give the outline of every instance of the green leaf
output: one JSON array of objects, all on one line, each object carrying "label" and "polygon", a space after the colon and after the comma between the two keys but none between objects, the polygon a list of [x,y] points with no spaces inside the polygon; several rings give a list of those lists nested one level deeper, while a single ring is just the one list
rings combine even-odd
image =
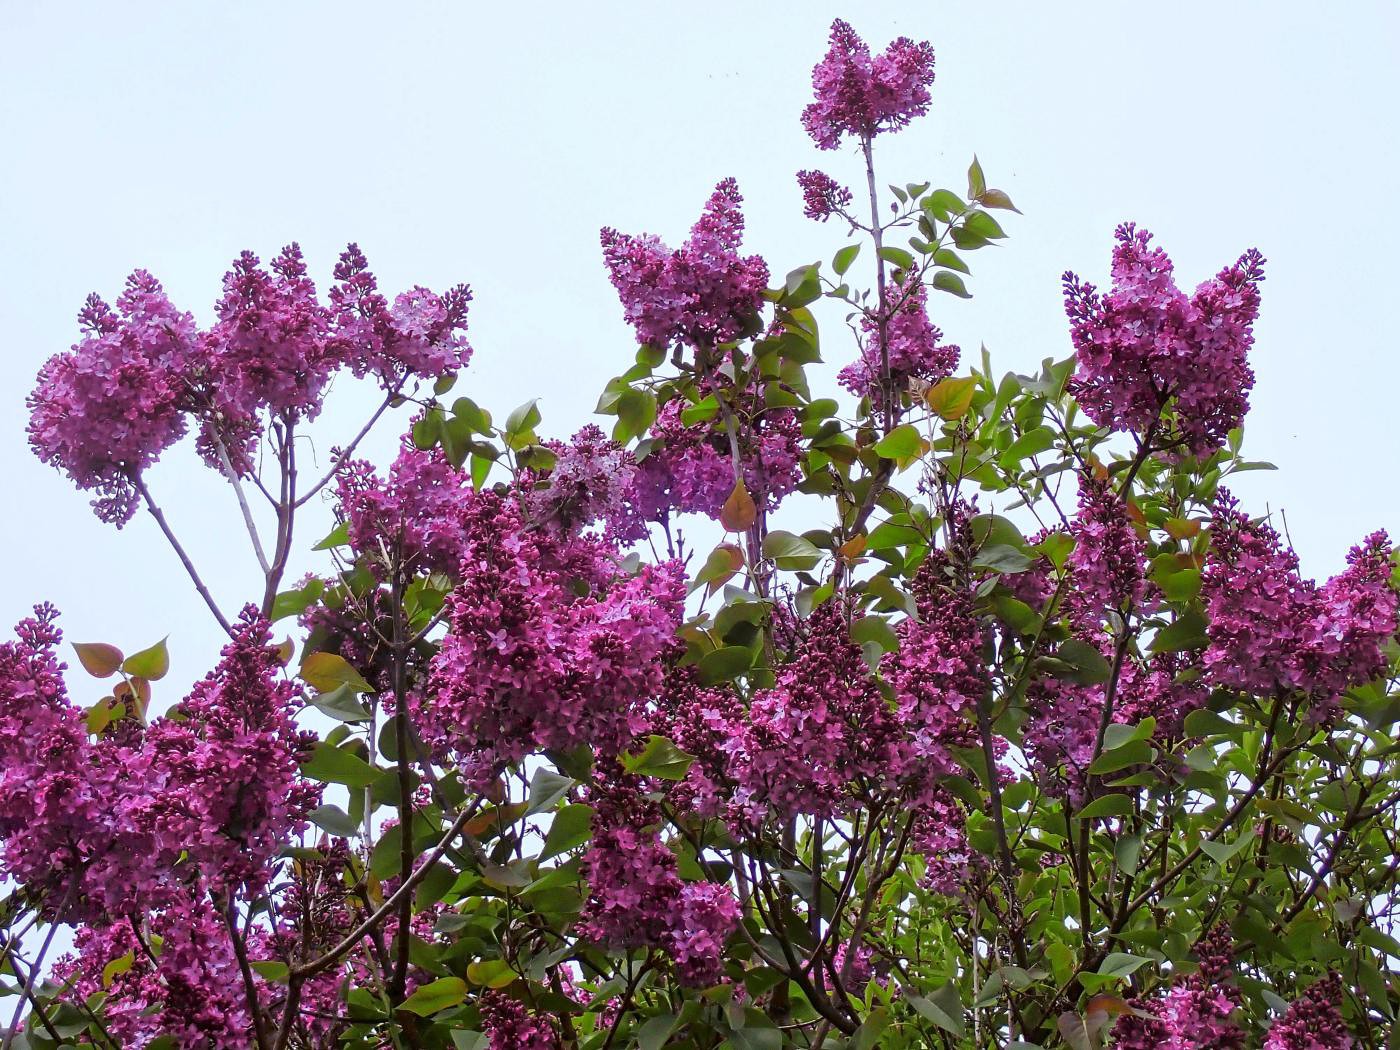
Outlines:
[{"label": "green leaf", "polygon": [[779,569],[788,570],[805,570],[813,568],[821,559],[822,553],[820,549],[803,537],[781,530],[774,530],[765,537],[762,544],[762,554],[773,560]]},{"label": "green leaf", "polygon": [[589,839],[593,810],[591,806],[576,803],[563,806],[556,813],[546,836],[542,851],[538,859],[543,861],[581,845]]},{"label": "green leaf", "polygon": [[301,771],[307,777],[325,783],[335,783],[355,788],[365,788],[377,780],[381,773],[359,756],[322,740],[316,744],[310,757],[301,764]]},{"label": "green leaf", "polygon": [[754,654],[745,646],[724,646],[709,653],[700,659],[698,666],[698,675],[702,684],[711,685],[737,678],[751,668]]},{"label": "green leaf", "polygon": [[840,249],[836,254],[833,261],[833,270],[838,276],[843,275],[848,271],[861,250],[861,244],[853,244]]},{"label": "green leaf", "polygon": [[981,211],[972,211],[964,220],[964,229],[990,240],[1005,238],[1005,234],[995,219],[985,212]]},{"label": "green leaf", "polygon": [[879,254],[881,258],[899,268],[906,270],[913,270],[915,263],[913,255],[907,250],[894,246],[885,246],[880,249]]},{"label": "green leaf", "polygon": [[576,782],[573,778],[562,775],[550,769],[539,768],[532,777],[529,790],[529,803],[525,816],[529,816],[549,809],[564,796]]},{"label": "green leaf", "polygon": [[1071,638],[1062,643],[1055,655],[1075,669],[1074,679],[1078,684],[1087,685],[1106,683],[1111,675],[1111,669],[1107,661],[1097,648],[1077,639]]},{"label": "green leaf", "polygon": [[1000,456],[998,461],[1001,468],[1009,470],[1016,469],[1022,461],[1046,451],[1054,446],[1057,436],[1050,428],[1041,426],[1026,432],[1016,439]]},{"label": "green leaf", "polygon": [[356,692],[348,684],[342,684],[328,692],[323,692],[311,700],[313,706],[327,716],[342,722],[353,723],[368,721],[371,716],[369,711],[358,701]]},{"label": "green leaf", "polygon": [[463,1002],[466,998],[467,986],[460,977],[444,977],[420,986],[401,1004],[400,1009],[425,1017]]},{"label": "green leaf", "polygon": [[963,1016],[963,1006],[959,992],[955,985],[949,983],[944,985],[927,998],[909,995],[908,1000],[918,1013],[943,1029],[960,1038],[965,1034],[965,1026]]},{"label": "green leaf", "polygon": [[329,692],[344,684],[358,692],[374,693],[374,689],[345,659],[337,654],[326,652],[308,653],[303,660],[299,673],[303,680],[321,692]]},{"label": "green leaf", "polygon": [[977,386],[977,378],[973,376],[945,378],[929,389],[924,397],[931,409],[944,420],[953,421],[960,419],[969,411]]},{"label": "green leaf", "polygon": [[774,1028],[744,1028],[731,1031],[728,1039],[737,1050],[781,1050],[783,1043],[783,1037],[780,1031]]},{"label": "green leaf", "polygon": [[1106,750],[1095,759],[1087,769],[1090,774],[1101,775],[1113,772],[1134,765],[1142,765],[1150,763],[1155,756],[1155,751],[1146,740],[1134,740],[1112,750]]},{"label": "green leaf", "polygon": [[1007,544],[988,544],[979,550],[972,563],[972,567],[987,569],[1000,573],[1016,573],[1023,572],[1032,567],[1035,562],[1020,550]]},{"label": "green leaf", "polygon": [[975,199],[985,193],[987,188],[984,174],[978,158],[975,154],[968,171],[968,196]]},{"label": "green leaf", "polygon": [[1186,716],[1183,726],[1185,734],[1189,737],[1200,738],[1218,735],[1229,735],[1240,732],[1242,727],[1207,709],[1202,708],[1191,712]]},{"label": "green leaf", "polygon": [[1128,796],[1120,794],[1109,794],[1091,802],[1076,814],[1077,818],[1082,820],[1097,819],[1119,816],[1126,816],[1132,814],[1132,803]]},{"label": "green leaf", "polygon": [[949,221],[951,216],[961,214],[966,208],[965,203],[954,192],[944,189],[938,189],[921,201],[921,208],[933,218],[945,223]]},{"label": "green leaf", "polygon": [[73,647],[83,668],[93,677],[102,678],[110,677],[121,668],[124,658],[120,649],[107,643],[73,643]]},{"label": "green leaf", "polygon": [[542,421],[542,416],[537,406],[537,399],[532,399],[513,410],[508,417],[505,425],[504,432],[508,437],[525,435],[532,432],[537,425]]},{"label": "green leaf", "polygon": [[935,265],[960,272],[964,274],[970,274],[970,270],[966,263],[952,249],[940,248],[933,253],[932,260]]},{"label": "green leaf", "polygon": [[614,440],[624,444],[633,438],[643,435],[656,419],[657,408],[655,395],[647,391],[630,388],[621,395],[616,406],[619,422],[613,433]]},{"label": "green leaf", "polygon": [[1193,610],[1186,610],[1169,625],[1156,633],[1149,648],[1152,653],[1173,652],[1190,649],[1204,648],[1209,642],[1206,633],[1207,623],[1199,613]]},{"label": "green leaf", "polygon": [[791,271],[786,278],[783,294],[780,299],[782,305],[790,309],[806,306],[821,296],[821,289],[818,264],[810,264]]},{"label": "green leaf", "polygon": [[320,598],[325,588],[324,580],[313,578],[302,587],[281,592],[275,596],[270,612],[269,619],[274,622],[289,616],[300,615]]},{"label": "green leaf", "polygon": [[347,546],[350,540],[348,521],[342,521],[324,538],[311,549],[315,551],[329,550],[339,546]]},{"label": "green leaf", "polygon": [[1143,845],[1143,839],[1137,835],[1122,835],[1114,842],[1114,852],[1115,860],[1122,874],[1131,878],[1137,870]]},{"label": "green leaf", "polygon": [[661,1050],[678,1021],[678,1015],[671,1013],[649,1018],[638,1030],[636,1040],[638,1050]]},{"label": "green leaf", "polygon": [[253,961],[249,964],[251,969],[267,980],[279,983],[285,983],[289,975],[289,968],[286,962],[278,960],[264,960],[262,961]]},{"label": "green leaf", "polygon": [[961,298],[972,298],[971,293],[967,291],[966,286],[961,277],[949,270],[940,270],[933,275],[932,286],[936,289],[947,292]]},{"label": "green leaf", "polygon": [[323,804],[308,814],[308,818],[319,827],[333,835],[347,838],[358,834],[363,827],[338,806],[331,804]]},{"label": "green leaf", "polygon": [[454,1050],[488,1050],[490,1041],[484,1032],[472,1030],[453,1030],[451,1034]]},{"label": "green leaf", "polygon": [[1149,958],[1121,952],[1111,952],[1106,957],[1097,971],[1099,975],[1122,978],[1126,978],[1151,961]]},{"label": "green leaf", "polygon": [[1221,865],[1225,864],[1245,847],[1254,837],[1252,832],[1244,832],[1232,843],[1224,843],[1217,840],[1202,838],[1199,844],[1202,851]]},{"label": "green leaf", "polygon": [[664,736],[652,735],[641,752],[635,754],[625,753],[619,757],[622,765],[628,773],[675,781],[683,779],[695,757],[682,751]]},{"label": "green leaf", "polygon": [[875,452],[882,458],[898,461],[905,461],[922,450],[922,438],[918,429],[911,424],[903,424],[892,431],[874,445]]},{"label": "green leaf", "polygon": [[169,657],[166,638],[161,641],[126,658],[120,669],[128,675],[154,681],[161,679],[169,672]]},{"label": "green leaf", "polygon": [[853,641],[859,644],[873,642],[886,652],[895,651],[899,646],[898,636],[888,621],[882,617],[875,615],[866,615],[855,621],[852,625],[850,633]]}]

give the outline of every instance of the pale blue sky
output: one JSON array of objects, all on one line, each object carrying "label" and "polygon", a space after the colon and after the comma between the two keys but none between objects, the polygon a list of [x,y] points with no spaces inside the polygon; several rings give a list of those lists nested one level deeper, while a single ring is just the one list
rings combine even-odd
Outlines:
[{"label": "pale blue sky", "polygon": [[[734,174],[748,199],[749,244],[778,272],[833,253],[841,231],[804,220],[792,172],[815,165],[851,179],[853,158],[815,152],[797,121],[832,16],[845,15],[878,47],[896,33],[933,40],[939,58],[932,116],[881,145],[884,181],[931,181],[959,188],[972,152],[1022,209],[1005,247],[976,254],[972,301],[939,300],[935,320],[968,350],[986,341],[1000,369],[1030,370],[1043,356],[1069,353],[1058,280],[1065,268],[1103,279],[1115,223],[1132,218],[1156,232],[1189,287],[1256,244],[1270,260],[1254,362],[1259,373],[1247,449],[1283,468],[1240,487],[1254,509],[1283,506],[1306,567],[1323,575],[1339,567],[1347,546],[1376,525],[1400,528],[1393,401],[1400,377],[1390,330],[1394,247],[1400,240],[1394,107],[1400,95],[1395,4],[1358,2],[1329,10],[1303,3],[998,4],[984,13],[953,3],[474,4],[470,3],[0,3],[0,316],[4,321],[0,456],[13,497],[0,528],[10,564],[0,616],[9,625],[37,599],[55,600],[72,639],[106,638],[132,650],[169,632],[176,659],[166,701],[209,667],[218,636],[147,517],[119,533],[93,518],[82,495],[25,448],[23,399],[42,360],[75,340],[74,313],[89,290],[115,295],[130,268],[152,269],[181,305],[207,320],[228,260],[246,246],[265,256],[297,238],[323,284],[337,250],[357,239],[388,289],[472,283],[474,364],[459,388],[499,412],[540,395],[548,432],[567,435],[584,421],[602,384],[629,360],[633,344],[599,259],[596,232],[603,224],[680,239],[716,180]],[[156,468],[149,480],[227,605],[253,593],[254,572],[229,491],[182,450]],[[328,420],[352,427],[361,394]],[[832,317],[828,358],[838,366],[843,352]]]}]

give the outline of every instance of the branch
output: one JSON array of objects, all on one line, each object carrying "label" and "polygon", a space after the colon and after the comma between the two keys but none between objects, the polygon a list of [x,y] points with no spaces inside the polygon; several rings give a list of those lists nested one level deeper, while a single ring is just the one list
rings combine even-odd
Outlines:
[{"label": "branch", "polygon": [[199,575],[191,559],[172,531],[162,511],[154,501],[143,479],[138,474],[131,480],[142,497],[148,510],[179,558],[198,592],[223,630],[232,636],[233,631],[228,620],[220,610],[207,587]]}]

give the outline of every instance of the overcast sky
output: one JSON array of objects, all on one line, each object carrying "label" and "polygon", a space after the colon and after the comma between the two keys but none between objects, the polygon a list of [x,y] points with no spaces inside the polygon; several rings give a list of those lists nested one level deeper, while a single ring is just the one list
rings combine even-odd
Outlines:
[{"label": "overcast sky", "polygon": [[[151,269],[181,306],[207,322],[228,260],[247,247],[266,257],[298,239],[322,285],[342,245],[358,240],[387,289],[472,283],[474,363],[458,388],[498,413],[539,395],[548,433],[565,436],[584,422],[603,383],[628,363],[634,344],[598,256],[597,229],[606,224],[680,241],[716,180],[734,174],[747,198],[748,242],[779,273],[834,252],[842,231],[805,221],[792,173],[814,165],[851,180],[854,157],[817,153],[797,122],[832,17],[844,15],[877,47],[899,33],[933,41],[939,58],[932,116],[880,144],[883,182],[927,180],[961,190],[972,153],[1026,214],[1010,218],[1006,247],[975,254],[972,301],[938,297],[935,320],[969,351],[986,342],[999,369],[1032,370],[1042,357],[1069,353],[1058,278],[1067,267],[1102,282],[1116,223],[1131,218],[1157,233],[1188,289],[1255,245],[1270,259],[1253,362],[1258,373],[1246,451],[1282,468],[1239,486],[1253,510],[1283,507],[1306,569],[1324,576],[1340,567],[1348,546],[1375,526],[1398,528],[1392,247],[1400,242],[1394,109],[1400,94],[1397,5],[1271,3],[902,3],[506,4],[384,2],[46,3],[0,0],[0,370],[0,457],[12,494],[0,527],[10,564],[0,614],[7,625],[42,598],[59,604],[70,639],[107,639],[131,651],[169,633],[175,660],[166,702],[211,665],[219,636],[146,516],[119,532],[93,518],[85,496],[26,450],[23,400],[42,361],[76,339],[75,312],[89,290],[114,297],[132,267]],[[229,608],[254,595],[256,574],[229,490],[182,449],[152,471],[149,483]],[[352,431],[369,394],[342,389],[320,447]],[[843,345],[833,337],[826,356],[839,366]]]}]

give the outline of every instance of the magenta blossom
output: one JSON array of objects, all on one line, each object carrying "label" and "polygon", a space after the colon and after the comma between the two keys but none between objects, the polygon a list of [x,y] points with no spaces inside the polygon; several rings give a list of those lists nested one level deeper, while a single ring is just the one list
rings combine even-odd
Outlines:
[{"label": "magenta blossom", "polygon": [[634,236],[606,227],[600,232],[604,258],[623,305],[626,319],[635,329],[640,343],[664,349],[677,345],[704,347],[735,340],[752,328],[761,307],[769,272],[762,257],[738,255],[744,227],[739,190],[733,178],[720,181],[683,247],[673,252],[652,235]]},{"label": "magenta blossom", "polygon": [[1255,376],[1246,359],[1253,341],[1252,326],[1258,314],[1264,259],[1252,249],[1188,297],[1174,285],[1172,264],[1163,249],[1150,247],[1151,235],[1129,223],[1118,227],[1112,267],[1113,289],[1104,296],[1070,272],[1064,275],[1065,299],[1078,366],[1069,388],[1093,422],[1108,429],[1146,435],[1157,427],[1164,408],[1175,406],[1175,435],[1194,454],[1207,454],[1222,446],[1229,431],[1242,423]]},{"label": "magenta blossom", "polygon": [[823,60],[814,67],[812,81],[816,99],[803,110],[802,122],[820,149],[835,149],[845,135],[854,135],[866,140],[881,132],[899,130],[927,111],[931,100],[930,89],[934,79],[934,53],[931,44],[901,37],[890,43],[883,54],[872,57],[869,47],[846,22],[838,19],[832,23],[829,49]]}]

